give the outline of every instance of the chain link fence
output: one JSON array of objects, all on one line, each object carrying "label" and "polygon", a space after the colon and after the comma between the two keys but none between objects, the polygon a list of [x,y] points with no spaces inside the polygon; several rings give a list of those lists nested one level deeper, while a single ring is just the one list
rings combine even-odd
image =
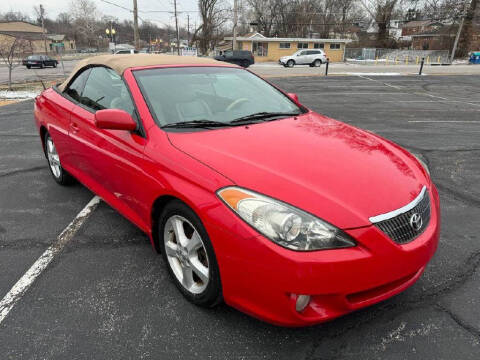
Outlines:
[{"label": "chain link fence", "polygon": [[345,61],[347,62],[373,64],[383,63],[384,64],[412,64],[419,63],[423,57],[427,63],[441,64],[450,63],[449,50],[410,50],[375,48],[345,48]]}]

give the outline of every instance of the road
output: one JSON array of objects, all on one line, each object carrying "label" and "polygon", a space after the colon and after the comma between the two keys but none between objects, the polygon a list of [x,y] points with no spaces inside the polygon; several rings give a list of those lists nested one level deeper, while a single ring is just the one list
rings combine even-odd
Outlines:
[{"label": "road", "polygon": [[[289,92],[297,92],[301,102],[319,112],[384,136],[426,157],[441,197],[442,231],[438,251],[420,280],[408,290],[389,300],[322,325],[298,329],[280,328],[260,322],[225,305],[209,310],[193,306],[182,297],[168,276],[161,257],[153,252],[145,235],[103,202],[99,205],[65,247],[25,293],[0,324],[0,347],[3,359],[268,359],[478,359],[480,352],[480,181],[480,77],[466,76],[424,77],[354,77],[271,79],[274,83]],[[80,184],[61,188],[51,178],[33,126],[31,101],[0,107],[0,300],[4,296],[89,201],[93,195]]]},{"label": "road", "polygon": [[[42,80],[49,80],[60,79],[64,77],[63,69],[65,70],[65,74],[67,75],[71,72],[75,65],[79,61],[75,60],[71,60],[69,61],[64,61],[64,65],[62,69],[61,63],[55,68],[50,67],[42,69],[36,68],[27,69],[27,68],[23,66],[19,66],[15,68],[12,73],[12,83],[20,83],[37,81]],[[8,68],[5,66],[0,66],[0,85],[8,83]]]},{"label": "road", "polygon": [[[377,75],[381,74],[390,75],[405,75],[418,74],[419,66],[415,65],[372,65],[341,63],[332,63],[329,67],[329,75],[349,75],[368,74]],[[316,76],[324,76],[325,72],[325,64],[318,68],[312,68],[308,66],[296,66],[293,68],[286,68],[274,63],[256,63],[248,69],[264,77]],[[47,80],[60,79],[64,78],[62,66],[60,65],[55,69],[51,68],[39,69],[26,69],[24,66],[15,68],[13,74],[13,81],[18,83],[42,80]],[[480,66],[470,65],[438,66],[425,65],[423,73],[427,75],[480,75]],[[6,84],[8,80],[8,69],[4,66],[0,66],[0,84]],[[68,75],[78,61],[78,60],[64,61],[65,73]]]}]

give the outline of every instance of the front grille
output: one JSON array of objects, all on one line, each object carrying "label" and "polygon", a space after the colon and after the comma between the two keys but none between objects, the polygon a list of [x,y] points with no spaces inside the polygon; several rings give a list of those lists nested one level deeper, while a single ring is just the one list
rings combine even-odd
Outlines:
[{"label": "front grille", "polygon": [[[421,234],[425,230],[429,223],[431,214],[430,201],[428,191],[423,191],[423,196],[414,207],[398,215],[382,221],[376,222],[374,224],[394,241],[400,244],[405,244],[412,241]],[[419,215],[421,219],[421,226],[418,226],[418,222],[413,221],[413,226],[412,223],[412,218],[415,214]],[[418,220],[418,216],[416,216],[414,220]]]}]

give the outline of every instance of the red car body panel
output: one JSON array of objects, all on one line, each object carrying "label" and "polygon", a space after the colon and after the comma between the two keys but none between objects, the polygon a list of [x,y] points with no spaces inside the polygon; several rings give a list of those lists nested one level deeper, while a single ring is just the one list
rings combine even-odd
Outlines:
[{"label": "red car body panel", "polygon": [[[425,183],[425,176],[410,158],[392,145],[364,131],[311,112],[301,116],[245,127],[240,127],[193,133],[168,133],[172,144],[213,168],[222,169],[222,173],[239,185],[284,201],[309,212],[344,229],[370,225],[368,217],[384,213],[401,207],[416,198]],[[358,189],[373,189],[370,191],[358,191]]]},{"label": "red car body panel", "polygon": [[[63,167],[81,182],[149,235],[153,245],[156,230],[153,213],[155,202],[166,197],[175,197],[189,205],[201,219],[211,240],[218,262],[225,302],[260,319],[281,325],[298,326],[322,322],[383,300],[402,291],[418,279],[436,250],[440,226],[439,201],[436,189],[419,163],[405,150],[375,135],[312,112],[296,117],[260,124],[207,131],[183,133],[167,133],[156,125],[132,73],[128,68],[123,75],[136,105],[145,135],[125,131],[100,129],[95,126],[93,113],[74,103],[53,89],[45,90],[35,101],[35,119],[40,132],[48,131],[55,142]],[[267,239],[244,222],[216,196],[216,190],[229,185],[238,185],[290,203],[341,228],[356,240],[358,245],[351,248],[305,252],[288,250]],[[428,188],[432,206],[429,226],[416,240],[404,245],[397,244],[369,222],[367,218],[402,207],[414,199],[424,185]],[[295,297],[298,293],[312,295],[311,305],[301,314],[295,311]],[[226,63],[218,66],[235,67]]]}]

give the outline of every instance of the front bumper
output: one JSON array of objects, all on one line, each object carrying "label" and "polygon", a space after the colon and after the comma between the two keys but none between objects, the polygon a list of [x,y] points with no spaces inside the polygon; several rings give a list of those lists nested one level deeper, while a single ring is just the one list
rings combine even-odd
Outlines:
[{"label": "front bumper", "polygon": [[[232,232],[216,227],[207,229],[211,234],[218,260],[221,275],[224,298],[227,304],[262,320],[282,326],[302,326],[324,322],[348,313],[360,308],[377,303],[401,292],[418,280],[435,251],[438,243],[440,227],[439,201],[437,191],[433,185],[429,191],[432,202],[430,224],[420,236],[408,244],[400,245],[394,242],[374,226],[369,226],[345,231],[358,241],[358,246],[350,248],[309,252],[297,252],[285,249],[258,235],[249,239],[232,238]],[[305,310],[299,313],[295,309],[296,296],[301,294],[311,296],[311,301]]]}]

